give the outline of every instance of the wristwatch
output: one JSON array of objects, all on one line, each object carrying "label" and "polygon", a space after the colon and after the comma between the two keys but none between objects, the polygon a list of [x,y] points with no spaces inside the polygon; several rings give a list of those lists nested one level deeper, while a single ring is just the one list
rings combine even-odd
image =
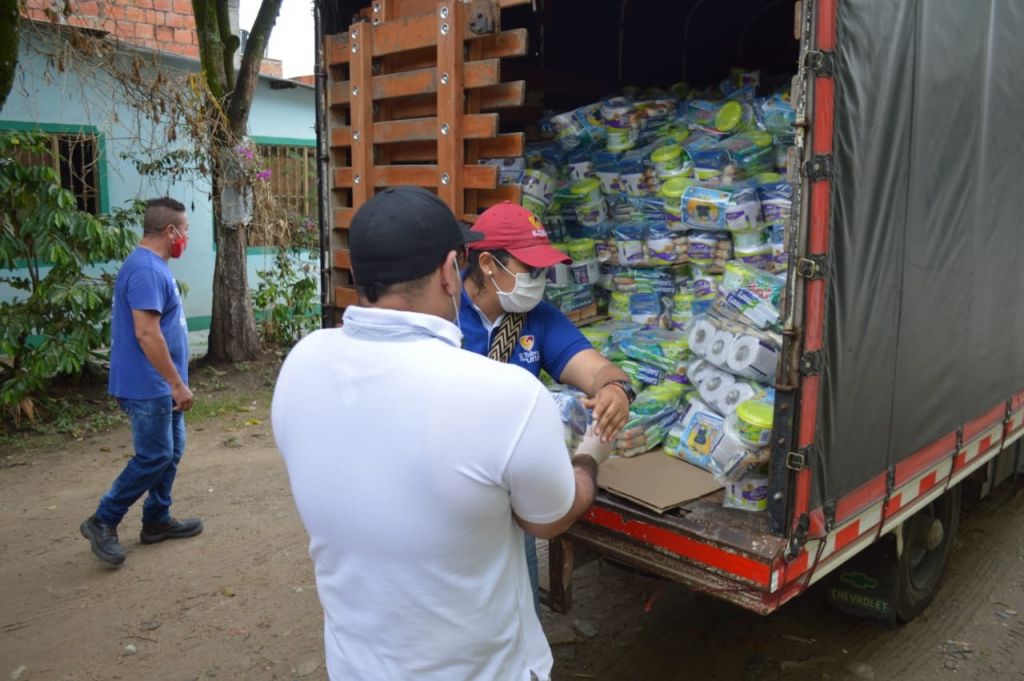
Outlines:
[{"label": "wristwatch", "polygon": [[636,392],[630,382],[625,380],[612,380],[601,387],[605,387],[608,385],[618,385],[625,393],[630,405],[632,405],[637,396]]}]

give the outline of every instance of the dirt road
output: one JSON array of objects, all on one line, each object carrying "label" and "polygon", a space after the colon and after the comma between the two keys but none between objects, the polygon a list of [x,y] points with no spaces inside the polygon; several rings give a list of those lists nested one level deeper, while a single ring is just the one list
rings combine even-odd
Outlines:
[{"label": "dirt road", "polygon": [[[175,488],[176,512],[203,516],[207,530],[198,539],[147,546],[138,544],[139,514],[135,508],[120,530],[129,558],[121,570],[109,570],[93,558],[77,529],[129,454],[127,428],[46,451],[0,451],[0,679],[74,681],[97,680],[324,679],[320,614],[306,542],[269,429],[269,391],[261,386],[243,397],[222,391],[204,398],[229,404],[222,414],[191,421],[188,450]],[[600,563],[583,567],[576,579],[576,610],[568,617],[545,614],[544,621],[556,654],[556,678],[661,681],[684,679],[893,679],[919,681],[942,679],[1024,680],[1024,491],[1008,485],[993,500],[967,510],[943,594],[924,617],[908,626],[889,630],[833,613],[808,595],[771,618],[761,618],[699,595]]]}]

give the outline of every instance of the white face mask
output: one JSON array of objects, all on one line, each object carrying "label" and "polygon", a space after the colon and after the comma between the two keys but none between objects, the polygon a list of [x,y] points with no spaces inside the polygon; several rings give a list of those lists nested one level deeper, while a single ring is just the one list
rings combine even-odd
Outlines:
[{"label": "white face mask", "polygon": [[[534,279],[527,273],[516,273],[515,278],[515,284],[511,292],[502,291],[491,275],[491,280],[494,284],[498,295],[500,304],[503,310],[508,313],[523,313],[528,312],[535,308],[543,298],[546,285],[546,276],[540,276]],[[508,273],[513,274],[499,261],[495,259],[498,265]]]}]

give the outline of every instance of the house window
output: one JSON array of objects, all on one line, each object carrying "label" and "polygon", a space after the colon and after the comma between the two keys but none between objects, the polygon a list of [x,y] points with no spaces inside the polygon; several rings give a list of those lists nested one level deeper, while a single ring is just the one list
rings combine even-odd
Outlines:
[{"label": "house window", "polygon": [[[289,230],[308,229],[309,224],[315,223],[317,207],[315,147],[298,145],[257,144],[256,148],[264,168],[270,171],[270,176],[266,181],[279,209],[284,211]],[[257,229],[250,232],[249,246],[279,246],[289,239],[279,230],[265,230]],[[267,220],[271,216],[260,216],[258,209],[254,221]]]},{"label": "house window", "polygon": [[100,197],[99,146],[96,134],[81,132],[68,133],[41,133],[46,135],[46,149],[41,152],[17,151],[15,155],[18,161],[24,165],[33,166],[50,166],[59,177],[61,186],[75,196],[78,209],[94,215],[100,215]]}]

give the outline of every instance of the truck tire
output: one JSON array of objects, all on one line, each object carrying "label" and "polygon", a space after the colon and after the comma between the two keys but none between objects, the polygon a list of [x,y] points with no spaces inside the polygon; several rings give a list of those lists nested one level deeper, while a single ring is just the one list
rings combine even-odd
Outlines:
[{"label": "truck tire", "polygon": [[939,589],[951,552],[959,522],[961,503],[961,490],[959,486],[955,486],[903,523],[899,530],[902,540],[902,546],[897,565],[897,589],[895,617],[898,621],[908,622],[917,616],[931,603]]}]

